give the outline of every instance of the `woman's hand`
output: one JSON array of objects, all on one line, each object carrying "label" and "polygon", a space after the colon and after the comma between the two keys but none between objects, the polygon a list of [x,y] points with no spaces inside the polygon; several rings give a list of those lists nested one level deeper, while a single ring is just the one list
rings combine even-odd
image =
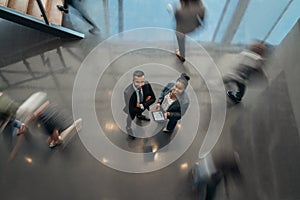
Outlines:
[{"label": "woman's hand", "polygon": [[154,108],[153,110],[156,111],[160,110],[160,103],[157,103]]},{"label": "woman's hand", "polygon": [[170,114],[169,112],[165,112],[164,115],[165,119],[167,119]]}]

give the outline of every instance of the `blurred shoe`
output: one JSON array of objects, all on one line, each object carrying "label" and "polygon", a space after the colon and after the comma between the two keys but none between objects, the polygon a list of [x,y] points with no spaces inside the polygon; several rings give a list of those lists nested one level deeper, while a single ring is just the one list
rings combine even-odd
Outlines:
[{"label": "blurred shoe", "polygon": [[169,130],[166,128],[164,128],[163,131],[165,133],[173,133],[173,130]]},{"label": "blurred shoe", "polygon": [[148,116],[142,115],[137,115],[137,119],[146,121],[150,121],[150,118],[146,117]]},{"label": "blurred shoe", "polygon": [[131,135],[128,135],[128,138],[131,140],[135,140],[137,138]]},{"label": "blurred shoe", "polygon": [[92,34],[96,34],[94,35],[99,34],[100,34],[100,29],[96,27],[92,27],[94,28],[89,29],[89,32]]},{"label": "blurred shoe", "polygon": [[68,8],[63,8],[65,7],[61,5],[57,5],[58,10],[59,10],[67,14],[68,12]]},{"label": "blurred shoe", "polygon": [[126,127],[126,129],[128,136],[129,139],[133,140],[137,137],[132,136],[134,135],[133,131],[131,127]]},{"label": "blurred shoe", "polygon": [[54,148],[56,145],[55,141],[53,139],[49,144],[50,149],[51,148]]},{"label": "blurred shoe", "polygon": [[61,136],[58,136],[58,140],[57,141],[53,140],[50,142],[49,147],[52,148],[53,148],[63,143],[63,139],[62,141]]},{"label": "blurred shoe", "polygon": [[236,98],[236,103],[240,103],[241,102],[241,98]]},{"label": "blurred shoe", "polygon": [[178,57],[181,62],[185,62],[185,58],[184,57],[180,55],[180,51],[177,49],[175,52],[176,56]]},{"label": "blurred shoe", "polygon": [[234,91],[230,90],[228,92],[227,90],[227,95],[233,102],[237,104],[238,103],[242,100],[240,98],[236,98],[235,93]]}]

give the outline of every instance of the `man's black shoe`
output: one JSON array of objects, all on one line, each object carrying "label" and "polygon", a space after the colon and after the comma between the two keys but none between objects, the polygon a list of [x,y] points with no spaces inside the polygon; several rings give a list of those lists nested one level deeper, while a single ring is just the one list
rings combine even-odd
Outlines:
[{"label": "man's black shoe", "polygon": [[148,116],[142,115],[137,115],[137,119],[146,121],[150,121],[150,118],[146,117]]},{"label": "man's black shoe", "polygon": [[58,10],[59,10],[65,13],[68,13],[68,8],[63,8],[65,7],[61,5],[57,5]]},{"label": "man's black shoe", "polygon": [[134,134],[131,127],[126,127],[127,135],[128,133],[128,138],[134,140],[136,137],[133,136]]}]

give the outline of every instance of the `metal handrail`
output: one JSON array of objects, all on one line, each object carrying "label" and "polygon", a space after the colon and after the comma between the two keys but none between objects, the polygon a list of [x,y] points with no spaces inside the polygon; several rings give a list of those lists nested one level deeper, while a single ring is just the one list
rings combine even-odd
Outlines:
[{"label": "metal handrail", "polygon": [[36,0],[37,2],[43,17],[46,24],[49,25],[49,21],[47,17],[46,12],[44,8],[43,3],[42,4],[41,0]]}]

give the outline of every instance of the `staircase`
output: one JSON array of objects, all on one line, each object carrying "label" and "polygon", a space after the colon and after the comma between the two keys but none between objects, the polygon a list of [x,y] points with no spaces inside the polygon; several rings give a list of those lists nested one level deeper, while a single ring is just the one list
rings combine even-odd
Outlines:
[{"label": "staircase", "polygon": [[[63,5],[62,0],[0,0],[0,17],[17,23],[49,33],[61,37],[67,37],[84,38],[84,34],[77,32],[67,28],[63,27],[62,24],[63,13],[57,9],[56,5]],[[38,5],[40,1],[40,6]]]}]

